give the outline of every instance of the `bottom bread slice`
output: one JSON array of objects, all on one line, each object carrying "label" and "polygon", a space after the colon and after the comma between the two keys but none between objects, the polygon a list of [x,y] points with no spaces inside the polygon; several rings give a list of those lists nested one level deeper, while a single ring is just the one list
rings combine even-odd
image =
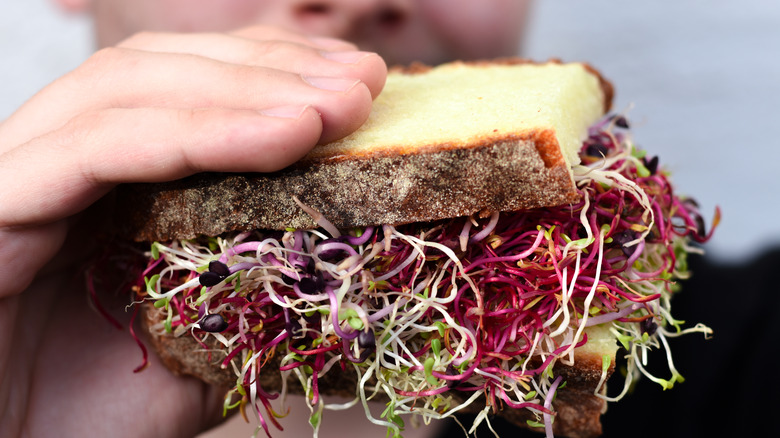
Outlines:
[{"label": "bottom bread slice", "polygon": [[[596,437],[602,434],[601,415],[606,411],[607,405],[604,399],[595,394],[602,379],[602,356],[596,347],[592,347],[587,351],[575,350],[575,365],[569,366],[557,361],[553,368],[553,374],[562,376],[566,385],[558,390],[552,404],[555,415],[552,425],[554,434],[561,437],[582,438]],[[161,362],[176,375],[195,377],[211,385],[228,389],[235,386],[237,377],[231,367],[225,368],[221,367],[224,357],[221,346],[215,338],[209,336],[205,342],[207,350],[190,335],[158,334],[152,327],[159,324],[161,313],[150,304],[142,304],[141,324]],[[320,393],[324,395],[352,398],[356,396],[358,382],[355,374],[330,372],[322,375],[319,380]],[[273,355],[264,365],[268,371],[258,374],[259,384],[266,392],[279,392],[282,388],[282,378],[279,369],[280,355]],[[498,406],[495,414],[520,427],[532,428],[527,421],[537,421],[535,414],[527,409],[515,409],[508,406]],[[288,392],[295,394],[304,394],[304,388],[296,378],[289,378],[286,383]],[[484,407],[484,402],[478,402],[466,408],[463,413],[477,413],[476,407]],[[612,354],[607,379],[614,370],[614,349],[607,349],[607,354]],[[469,394],[450,391],[454,399],[463,402]],[[606,386],[602,384],[600,391],[604,391]],[[594,344],[598,344],[599,339],[594,339]],[[379,398],[374,400],[386,401]]]}]

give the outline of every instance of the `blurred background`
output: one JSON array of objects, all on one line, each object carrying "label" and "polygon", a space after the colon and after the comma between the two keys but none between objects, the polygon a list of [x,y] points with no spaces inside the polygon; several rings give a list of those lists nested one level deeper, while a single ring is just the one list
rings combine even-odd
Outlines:
[{"label": "blurred background", "polygon": [[[617,88],[614,110],[629,113],[635,142],[660,157],[662,165],[671,171],[680,193],[693,195],[699,202],[706,218],[711,219],[716,204],[723,209],[723,221],[713,240],[706,247],[710,258],[726,263],[743,262],[780,241],[780,177],[775,175],[780,162],[780,143],[777,132],[780,83],[780,2],[752,0],[673,1],[632,2],[630,6],[618,0],[560,0],[535,3],[523,55],[535,59],[560,58],[566,61],[586,61],[601,71]],[[92,51],[90,24],[84,18],[64,16],[45,0],[7,1],[0,2],[0,120],[8,116],[37,90],[82,62]],[[341,428],[358,417],[345,414],[330,419]],[[226,428],[251,429],[234,423]],[[226,436],[226,429],[208,436]]]}]

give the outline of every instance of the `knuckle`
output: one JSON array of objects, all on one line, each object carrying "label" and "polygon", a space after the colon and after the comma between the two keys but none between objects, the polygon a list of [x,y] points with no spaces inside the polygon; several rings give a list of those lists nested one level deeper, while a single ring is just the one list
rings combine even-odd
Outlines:
[{"label": "knuckle", "polygon": [[90,110],[78,114],[70,118],[59,127],[33,140],[44,145],[50,158],[58,160],[63,159],[73,164],[70,170],[71,175],[77,175],[85,181],[95,181],[94,173],[89,163],[99,162],[102,160],[94,158],[100,155],[102,149],[106,147],[105,140],[100,138],[99,132],[107,122],[106,110]]},{"label": "knuckle", "polygon": [[116,68],[126,54],[126,50],[124,49],[113,47],[107,47],[99,50],[92,54],[75,72],[80,73],[93,77],[94,73]]},{"label": "knuckle", "polygon": [[106,110],[89,110],[78,114],[67,121],[61,130],[61,144],[66,145],[78,145],[82,148],[88,147],[94,143],[95,131],[106,123]]},{"label": "knuckle", "polygon": [[69,88],[77,92],[89,92],[91,96],[102,96],[104,92],[112,90],[132,72],[139,66],[139,59],[134,56],[134,51],[130,49],[111,47],[98,50],[94,53],[77,68],[63,77],[66,83],[70,83]]}]

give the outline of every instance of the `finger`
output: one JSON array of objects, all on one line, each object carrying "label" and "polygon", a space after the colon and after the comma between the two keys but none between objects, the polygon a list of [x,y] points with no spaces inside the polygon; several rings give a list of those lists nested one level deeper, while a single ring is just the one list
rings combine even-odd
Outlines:
[{"label": "finger", "polygon": [[[67,231],[67,224],[64,220],[38,227],[0,227],[0,299],[20,293],[27,288],[42,268],[56,253],[64,242]],[[24,202],[20,205],[8,207],[24,208]]]},{"label": "finger", "polygon": [[86,110],[99,109],[106,103],[101,96],[112,94],[113,107],[226,108],[256,110],[293,105],[311,105],[321,113],[324,123],[321,142],[333,141],[357,129],[367,118],[371,108],[372,94],[361,79],[352,77],[306,76],[272,68],[247,66],[223,63],[197,56],[160,54],[115,49],[105,52],[106,62],[115,66],[111,74],[92,84],[95,96],[87,96],[85,100]]},{"label": "finger", "polygon": [[[84,69],[68,78],[72,83],[60,88],[66,92],[66,97],[79,98],[84,110],[112,107],[186,107],[190,108],[217,107],[260,110],[265,108],[296,104],[312,104],[331,120],[335,120],[333,112],[337,109],[342,112],[351,105],[344,101],[333,102],[335,92],[343,93],[351,90],[358,81],[368,85],[363,79],[375,65],[375,57],[369,57],[354,65],[329,62],[332,68],[336,65],[344,66],[343,74],[333,75],[320,74],[302,75],[288,69],[289,65],[281,65],[277,67],[258,67],[219,62],[209,58],[188,55],[144,52],[120,49],[107,49],[94,56]],[[334,78],[326,84],[304,80],[301,76]],[[91,92],[85,96],[82,91],[88,83]],[[370,105],[371,96],[366,96],[370,99],[361,103]]]},{"label": "finger", "polygon": [[265,113],[242,110],[209,109],[195,110],[155,109],[114,109],[98,111],[78,117],[56,132],[36,139],[0,157],[0,183],[5,188],[0,193],[0,228],[53,222],[81,211],[117,184],[123,182],[153,182],[177,179],[200,171],[272,171],[282,169],[304,156],[320,137],[322,123],[316,110],[311,106],[268,109]]},{"label": "finger", "polygon": [[304,78],[300,75],[275,69],[228,64],[197,56],[152,53],[123,49],[108,49],[100,52],[79,69],[46,88],[25,105],[3,126],[2,141],[6,144],[19,144],[43,133],[56,130],[81,113],[114,107],[127,108],[154,107],[187,108],[228,108],[261,111],[267,108],[295,105],[311,105],[321,114],[324,124],[320,142],[328,142],[344,136],[358,128],[366,119],[371,109],[371,92],[360,79],[345,77],[314,77]]},{"label": "finger", "polygon": [[346,48],[342,50],[323,50],[301,36],[295,40],[273,39],[258,40],[225,34],[140,33],[119,44],[121,48],[153,52],[181,53],[192,54],[228,63],[272,68],[304,75],[353,78],[362,80],[370,88],[373,98],[377,96],[385,83],[387,68],[383,60],[375,53],[354,50]]}]

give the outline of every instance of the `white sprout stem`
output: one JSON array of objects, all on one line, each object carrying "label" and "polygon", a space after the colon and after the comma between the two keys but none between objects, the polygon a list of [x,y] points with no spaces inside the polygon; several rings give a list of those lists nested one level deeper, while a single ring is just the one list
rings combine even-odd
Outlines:
[{"label": "white sprout stem", "polygon": [[341,236],[340,231],[330,222],[317,210],[305,204],[298,199],[297,196],[293,196],[293,201],[303,210],[312,217],[312,218],[317,224],[330,233],[332,237],[336,238]]},{"label": "white sprout stem", "polygon": [[[563,376],[558,376],[554,381],[548,390],[546,398],[543,407],[550,410],[552,406],[552,400],[558,387],[562,380]],[[552,420],[551,415],[545,412],[543,415],[545,427],[546,437],[549,438],[554,438],[552,427]]]},{"label": "white sprout stem", "polygon": [[[628,392],[632,385],[634,377],[636,373],[636,366],[634,360],[629,360],[627,363],[627,372],[621,393],[614,397],[610,397],[600,392],[596,392],[595,395],[600,398],[608,402],[616,402],[621,400]],[[632,345],[631,350],[627,355],[628,357],[635,356],[635,350],[636,346]]]},{"label": "white sprout stem", "polygon": [[358,377],[360,383],[358,386],[358,394],[365,411],[366,416],[369,421],[377,425],[391,429],[398,430],[398,426],[390,422],[374,418],[368,405],[368,400],[366,396],[365,388],[371,375],[373,375],[377,369],[378,365],[378,361],[374,361],[369,366],[365,373],[361,373],[360,367],[356,364],[353,365]]},{"label": "white sprout stem", "polygon": [[534,337],[532,345],[526,358],[523,362],[521,369],[524,374],[527,370],[527,367],[533,357],[535,357],[535,353],[538,343],[541,338],[541,333],[537,332]]},{"label": "white sprout stem", "polygon": [[584,242],[582,242],[575,240],[567,243],[562,253],[561,259],[565,259],[571,247],[575,247],[580,252],[595,241],[590,223],[587,217],[587,213],[590,206],[590,197],[584,195],[584,204],[580,212],[580,222],[583,226],[586,232],[587,236]]},{"label": "white sprout stem", "polygon": [[555,337],[560,335],[568,328],[570,317],[568,306],[570,297],[574,290],[580,269],[581,257],[582,252],[578,250],[577,254],[575,266],[570,285],[568,288],[566,287],[567,281],[566,277],[568,272],[568,268],[564,269],[562,283],[562,298],[561,305],[557,312],[549,321],[544,324],[544,328],[548,326],[558,319],[559,315],[563,313],[564,317],[558,328],[549,334],[550,337]]},{"label": "white sprout stem", "polygon": [[674,365],[673,360],[671,354],[671,349],[665,337],[662,332],[657,333],[657,337],[661,342],[664,348],[666,354],[667,362],[669,369],[672,373],[673,377],[672,376],[673,381],[677,380],[681,376]]},{"label": "white sprout stem", "polygon": [[488,422],[487,416],[491,410],[490,406],[487,406],[479,412],[476,417],[471,427],[468,432],[469,435],[475,434],[477,427],[482,423],[480,422],[487,420]]},{"label": "white sprout stem", "polygon": [[480,231],[472,236],[469,240],[472,242],[479,242],[489,235],[495,228],[498,222],[499,218],[499,212],[494,212],[491,217],[487,225]]},{"label": "white sprout stem", "polygon": [[579,325],[573,340],[565,351],[560,356],[564,356],[574,349],[582,334],[586,326],[590,313],[590,305],[594,297],[599,284],[599,279],[601,275],[602,262],[604,253],[603,247],[604,243],[604,233],[601,229],[598,236],[599,252],[593,284],[583,304],[583,317]]},{"label": "white sprout stem", "polygon": [[434,242],[426,242],[412,236],[401,235],[400,237],[410,242],[420,245],[427,245],[437,249],[447,255],[454,262],[463,278],[469,285],[474,292],[478,294],[479,292],[478,288],[474,282],[467,273],[465,273],[462,263],[455,253],[447,246]]},{"label": "white sprout stem", "polygon": [[463,228],[459,236],[459,242],[461,251],[466,252],[469,239],[468,235],[471,229],[472,225],[471,221],[467,220],[464,224]]},{"label": "white sprout stem", "polygon": [[[354,321],[339,321],[339,310],[349,311],[349,318],[359,317],[365,329],[372,328],[376,336],[375,356],[354,367],[359,383],[354,399],[344,404],[325,404],[321,398],[309,409],[342,409],[361,402],[371,422],[398,431],[398,424],[372,417],[366,402],[383,391],[391,399],[392,415],[420,414],[424,421],[450,416],[478,400],[483,394],[476,391],[466,401],[447,408],[442,414],[433,407],[442,400],[428,381],[432,358],[435,373],[450,365],[470,364],[473,371],[467,382],[476,385],[488,383],[499,389],[508,401],[541,403],[548,409],[562,379],[552,374],[552,363],[574,359],[574,350],[587,327],[611,323],[610,331],[624,342],[630,342],[628,372],[622,393],[616,398],[607,397],[604,387],[608,371],[603,370],[595,395],[612,402],[625,396],[632,381],[642,373],[664,386],[671,383],[650,376],[644,367],[649,349],[664,346],[674,382],[678,377],[666,338],[692,332],[712,333],[703,324],[683,331],[670,315],[669,300],[671,292],[654,274],[665,270],[663,258],[650,248],[644,252],[641,247],[661,210],[655,211],[646,193],[638,185],[614,169],[625,158],[624,168],[638,159],[622,152],[589,167],[575,166],[574,173],[578,189],[594,183],[602,183],[636,199],[643,211],[639,237],[624,246],[640,245],[629,260],[658,270],[629,270],[618,280],[626,291],[646,297],[660,292],[661,299],[646,303],[622,302],[613,310],[592,317],[591,308],[601,280],[606,230],[590,226],[591,201],[586,192],[578,216],[587,237],[567,241],[558,260],[576,255],[573,269],[568,264],[558,272],[561,292],[557,310],[542,326],[556,328],[549,333],[537,332],[522,341],[532,343],[528,354],[517,360],[502,360],[498,366],[507,371],[525,373],[532,359],[551,364],[535,377],[519,377],[486,371],[472,362],[478,353],[477,340],[479,333],[468,321],[461,325],[447,309],[461,289],[474,291],[482,311],[481,292],[453,250],[438,242],[425,240],[442,227],[420,232],[419,236],[405,234],[388,225],[376,229],[376,239],[352,245],[330,241],[332,248],[347,251],[351,256],[334,263],[319,259],[321,241],[340,236],[340,231],[315,210],[295,200],[326,231],[306,230],[285,233],[281,241],[243,242],[251,235],[247,232],[230,239],[216,238],[222,258],[230,259],[243,293],[267,293],[268,300],[296,317],[319,310],[317,329],[302,327],[319,333],[324,346],[331,343],[324,337],[345,322],[353,326],[341,330],[354,335]],[[193,303],[212,314],[228,309],[228,303],[215,307],[208,301],[218,294],[233,297],[241,294],[233,280],[209,288],[206,293],[197,297],[197,277],[162,294],[162,285],[188,271],[201,272],[215,256],[207,247],[184,241],[167,246],[154,244],[169,267],[163,268],[156,284],[150,286],[149,297],[169,300],[181,291],[192,289]],[[322,303],[306,301],[314,295],[304,297],[277,293],[285,275],[305,276],[303,261],[314,260],[316,268],[329,276]],[[420,261],[423,268],[410,270],[410,278],[395,301],[371,313],[363,303],[367,294],[381,296],[382,286],[375,283],[387,280]],[[595,275],[583,303],[584,312],[581,319],[572,303],[578,281],[591,281],[582,277],[582,256],[593,250],[597,241],[598,254]],[[412,252],[391,271],[375,278],[376,272],[365,267],[383,251],[392,252],[394,243],[408,245]],[[642,309],[677,328],[675,333],[658,326],[657,335],[643,337],[638,324],[615,321]],[[263,354],[246,349],[229,362],[240,379],[255,382]],[[468,242],[484,241],[495,230],[500,216],[495,212],[481,230],[469,238],[470,231],[479,223],[473,218],[467,218],[457,238],[464,251]],[[418,356],[412,353],[430,347],[420,334],[436,332],[445,322],[448,344],[435,355],[433,348]],[[218,333],[211,335],[226,347],[222,352],[229,355],[250,328],[248,320],[239,317],[242,331],[229,339]],[[283,372],[284,377],[294,373],[311,395],[313,379],[302,367]],[[324,375],[343,359],[339,351],[330,352],[317,376]],[[425,259],[425,251],[432,247],[446,255],[432,269]],[[540,228],[534,246],[515,256],[522,260],[534,253],[546,232]],[[428,376],[418,370],[388,375],[387,370],[399,371],[401,367],[422,367],[426,362]],[[247,389],[252,403],[258,403],[259,389],[254,382]],[[478,414],[473,427],[486,420],[491,407],[486,405]],[[552,415],[543,412],[548,437],[551,433]],[[504,342],[517,342],[515,325],[508,341],[502,340],[497,350],[504,348]],[[238,243],[240,248],[255,248],[254,254],[235,250]],[[360,350],[356,341],[350,345],[356,357]],[[553,353],[562,345],[568,345],[562,354]],[[282,363],[297,360],[292,353]],[[523,304],[528,309],[539,300]],[[174,312],[166,306],[161,312]],[[530,398],[532,388],[538,395]]]},{"label": "white sprout stem", "polygon": [[394,269],[383,275],[378,277],[376,277],[375,281],[383,281],[393,277],[404,269],[410,264],[415,261],[418,257],[422,256],[422,251],[415,247],[415,251],[414,251],[408,256],[406,260],[400,264]]},{"label": "white sprout stem", "polygon": [[446,412],[441,414],[441,418],[446,418],[451,416],[471,405],[471,404],[482,396],[481,392],[475,391],[475,393],[465,401],[457,406],[453,407]]},{"label": "white sprout stem", "polygon": [[693,327],[674,332],[667,331],[659,327],[659,330],[667,337],[673,338],[692,333],[701,333],[708,337],[714,333],[711,328],[701,323],[698,323]]},{"label": "white sprout stem", "polygon": [[[173,297],[178,293],[184,290],[199,286],[200,284],[198,278],[195,278],[183,284],[174,288],[167,292],[162,294],[157,294],[153,291],[149,291],[149,295],[156,299],[164,299],[169,300]],[[162,290],[161,283],[160,285],[161,280],[157,280],[157,290]]]}]

